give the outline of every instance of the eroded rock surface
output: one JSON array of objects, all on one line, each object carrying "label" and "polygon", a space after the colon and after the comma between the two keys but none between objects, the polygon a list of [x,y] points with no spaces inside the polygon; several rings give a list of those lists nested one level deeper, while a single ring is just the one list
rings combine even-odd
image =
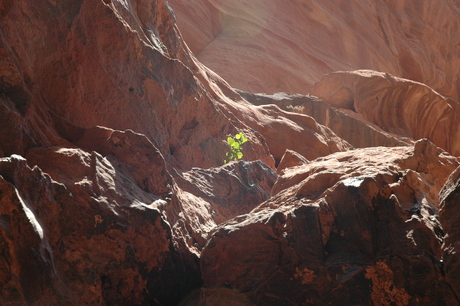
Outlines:
[{"label": "eroded rock surface", "polygon": [[442,247],[443,251],[443,255],[446,277],[451,285],[457,296],[460,296],[460,282],[458,276],[460,272],[460,259],[458,254],[459,250],[459,231],[458,224],[460,216],[458,210],[459,210],[458,199],[460,189],[459,184],[459,174],[460,168],[457,168],[455,172],[453,172],[440,194],[441,200],[441,208],[439,216],[443,226],[445,234],[445,239]]},{"label": "eroded rock surface", "polygon": [[171,0],[171,4],[177,16],[177,21],[186,41],[199,60],[222,76],[234,87],[251,92],[262,92],[266,93],[285,92],[307,94],[310,88],[326,73],[360,69],[370,69],[386,72],[426,84],[441,93],[455,99],[459,99],[460,55],[457,34],[460,28],[460,7],[456,0],[431,0],[421,3],[417,0],[403,1],[377,1],[361,0],[350,3],[346,1],[294,1],[256,0],[249,3],[244,1],[204,0],[187,1]]},{"label": "eroded rock surface", "polygon": [[[420,12],[410,3],[350,2],[337,10],[338,4],[252,1],[240,10],[238,1],[174,1],[180,26],[186,9],[203,19],[191,19],[179,30],[168,1],[134,0],[27,0],[16,3],[0,0],[0,303],[7,305],[94,305],[176,305],[182,302],[207,305],[340,304],[459,304],[457,210],[458,168],[456,136],[458,109],[456,102],[439,94],[423,84],[376,72],[335,73],[324,77],[313,89],[318,97],[280,93],[268,95],[236,91],[224,80],[197,60],[188,47],[203,60],[211,58],[225,45],[239,51],[220,59],[232,86],[236,77],[249,88],[280,88],[301,92],[320,75],[334,67],[371,66],[428,83],[442,93],[455,96],[457,52],[453,34],[459,26],[451,19],[459,12],[451,0],[443,0],[435,8],[430,0]],[[308,29],[320,38],[339,36],[344,48],[334,48],[336,57],[326,55],[324,45],[297,45],[304,31],[294,19],[307,12]],[[224,139],[241,131],[250,140],[243,146],[244,160],[222,164],[229,148]],[[369,54],[352,52],[355,42],[370,47]],[[415,35],[410,44],[396,44],[407,34]],[[180,35],[197,35],[187,46]],[[272,43],[242,54],[262,41]],[[442,29],[446,39],[430,39]],[[382,48],[380,34],[387,34],[387,45]],[[365,19],[372,25],[356,32]],[[254,55],[265,63],[255,68]],[[378,30],[374,41],[364,39]],[[427,78],[434,68],[442,72]],[[436,12],[430,20],[425,10]],[[422,20],[431,27],[418,28]],[[280,57],[279,45],[287,46]],[[240,63],[246,63],[242,73]]]},{"label": "eroded rock surface", "polygon": [[[1,212],[2,223],[1,240],[3,244],[1,298],[4,303],[41,304],[93,304],[116,303],[140,304],[145,302],[166,304],[176,302],[192,288],[191,284],[199,285],[200,277],[194,259],[182,256],[173,248],[171,228],[153,204],[162,200],[132,184],[133,180],[129,180],[129,174],[120,170],[117,165],[96,153],[89,154],[77,149],[60,149],[56,151],[50,148],[54,167],[53,178],[66,176],[65,184],[59,183],[37,167],[31,168],[26,164],[26,160],[16,155],[1,160]],[[173,290],[164,275],[178,272],[183,281],[175,282]],[[44,154],[49,152],[42,150],[33,154]],[[72,167],[72,171],[58,166]]]},{"label": "eroded rock surface", "polygon": [[[324,97],[319,94],[324,100],[315,96],[309,95],[278,93],[271,95],[250,93],[239,90],[238,91],[243,97],[255,105],[264,105],[275,104],[286,111],[307,115],[313,117],[317,123],[328,127],[339,137],[346,141],[353,146],[357,148],[380,146],[397,146],[408,145],[413,142],[411,139],[403,136],[390,133],[376,125],[376,123],[366,120],[359,116],[355,116],[350,112],[328,101],[329,96]],[[339,90],[340,86],[331,86],[331,91]]]},{"label": "eroded rock surface", "polygon": [[[293,168],[280,177],[272,190],[272,197],[245,216],[237,217],[217,227],[202,253],[201,268],[205,285],[208,289],[206,295],[210,300],[214,294],[221,296],[223,287],[238,292],[242,300],[247,299],[258,305],[289,304],[307,304],[382,305],[391,304],[404,305],[422,303],[448,304],[457,300],[455,289],[459,285],[443,277],[442,249],[443,231],[437,215],[439,208],[438,193],[442,187],[438,182],[447,180],[450,173],[459,165],[458,161],[424,139],[416,143],[414,148],[407,147],[362,149],[330,155]],[[451,267],[444,266],[447,272]]]},{"label": "eroded rock surface", "polygon": [[390,133],[414,139],[429,138],[436,144],[456,156],[460,153],[458,137],[458,116],[460,104],[456,101],[445,97],[423,84],[400,78],[384,73],[365,70],[348,72],[336,72],[327,75],[311,89],[311,93],[329,102],[333,107],[346,110],[349,115],[362,118]]}]

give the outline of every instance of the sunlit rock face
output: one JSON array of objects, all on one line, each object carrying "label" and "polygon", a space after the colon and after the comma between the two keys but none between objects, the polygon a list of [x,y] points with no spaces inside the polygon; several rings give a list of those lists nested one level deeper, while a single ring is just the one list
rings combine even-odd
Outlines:
[{"label": "sunlit rock face", "polygon": [[311,93],[329,102],[332,107],[345,111],[349,116],[363,119],[394,135],[413,139],[428,138],[438,145],[456,156],[460,155],[459,113],[460,105],[457,101],[443,96],[424,84],[400,78],[384,73],[365,70],[346,72],[335,72],[325,76],[312,87]]},{"label": "sunlit rock face", "polygon": [[[272,197],[247,214],[225,222],[214,229],[201,257],[201,269],[205,287],[203,299],[209,305],[221,298],[263,305],[289,304],[342,305],[431,304],[447,304],[456,301],[458,282],[453,278],[458,268],[458,256],[452,248],[442,245],[444,234],[438,216],[440,201],[438,194],[449,175],[459,164],[456,158],[450,156],[426,140],[421,140],[414,147],[368,148],[332,154],[286,170],[272,188]],[[456,190],[444,200],[445,217],[452,225],[458,219],[449,215],[455,209],[451,203],[458,197]],[[443,250],[449,254],[449,267],[443,265]],[[459,238],[450,226],[452,238],[451,243]],[[450,192],[459,187],[456,179]],[[449,278],[444,278],[444,271],[449,271]]]},{"label": "sunlit rock face", "polygon": [[[223,79],[197,62],[180,37],[172,12],[165,1],[44,1],[0,2],[1,28],[0,57],[0,114],[2,121],[0,128],[1,233],[2,257],[0,287],[0,300],[5,303],[34,304],[98,304],[105,303],[144,304],[175,304],[202,284],[199,268],[200,253],[212,228],[234,216],[246,213],[270,197],[271,187],[276,180],[275,161],[288,149],[298,150],[312,158],[351,148],[349,144],[307,115],[295,116],[272,107],[256,107],[234,92]],[[238,131],[244,132],[249,141],[244,150],[244,157],[248,162],[233,163],[221,168],[227,147],[223,140]],[[295,142],[288,137],[276,139],[275,130],[308,137]]]},{"label": "sunlit rock face", "polygon": [[[0,305],[174,305],[183,304],[222,305],[325,304],[370,305],[458,304],[458,181],[457,102],[443,95],[455,96],[458,50],[455,44],[458,8],[450,1],[427,2],[421,7],[409,2],[328,2],[220,1],[108,0],[26,0],[18,2],[0,0]],[[224,164],[229,147],[226,140],[240,131],[246,135],[242,159]],[[371,68],[381,70],[354,70],[350,68]],[[289,92],[269,94],[281,89]]]},{"label": "sunlit rock face", "polygon": [[170,4],[175,11],[178,23],[185,40],[199,60],[222,76],[234,87],[251,92],[272,93],[282,91],[307,94],[311,86],[325,74],[338,70],[369,69],[386,72],[424,83],[445,95],[458,99],[460,79],[460,50],[458,36],[460,25],[460,7],[456,0],[402,1],[381,1],[359,0],[352,3],[348,1],[284,1],[268,0],[244,1],[202,0],[190,1],[170,0]]},{"label": "sunlit rock face", "polygon": [[459,201],[459,194],[460,190],[459,183],[459,168],[452,173],[440,194],[441,204],[441,209],[439,215],[440,221],[442,222],[445,233],[445,239],[442,247],[445,266],[446,279],[450,282],[457,296],[460,294],[460,282],[457,276],[460,271],[460,259],[458,254],[459,250],[459,235],[458,224],[460,217],[458,201]]}]

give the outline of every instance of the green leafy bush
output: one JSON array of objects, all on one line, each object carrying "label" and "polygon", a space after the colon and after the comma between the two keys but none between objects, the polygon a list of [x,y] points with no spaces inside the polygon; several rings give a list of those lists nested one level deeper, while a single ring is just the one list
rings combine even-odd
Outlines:
[{"label": "green leafy bush", "polygon": [[227,139],[227,143],[230,147],[231,151],[226,153],[226,155],[228,159],[224,160],[224,164],[225,164],[229,161],[236,161],[242,158],[243,156],[242,149],[242,145],[248,141],[248,140],[242,132],[241,132],[232,137],[228,137]]}]

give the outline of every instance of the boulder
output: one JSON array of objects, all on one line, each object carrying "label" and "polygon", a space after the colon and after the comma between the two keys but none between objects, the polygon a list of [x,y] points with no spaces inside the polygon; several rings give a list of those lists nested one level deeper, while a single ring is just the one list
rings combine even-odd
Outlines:
[{"label": "boulder", "polygon": [[[442,245],[443,230],[438,217],[439,200],[436,196],[443,186],[433,180],[447,180],[450,174],[458,165],[456,158],[446,156],[433,145],[425,140],[417,143],[414,148],[405,147],[360,149],[334,154],[311,161],[307,164],[290,169],[279,178],[272,189],[272,197],[246,215],[237,217],[220,225],[213,231],[201,257],[201,268],[207,300],[214,294],[222,296],[224,287],[230,297],[238,294],[240,299],[246,298],[255,304],[314,304],[375,305],[390,304],[407,305],[417,303],[449,304],[456,301],[454,283],[444,277]],[[416,163],[425,167],[410,169],[407,165]],[[420,150],[420,146],[434,148],[430,150]]]}]

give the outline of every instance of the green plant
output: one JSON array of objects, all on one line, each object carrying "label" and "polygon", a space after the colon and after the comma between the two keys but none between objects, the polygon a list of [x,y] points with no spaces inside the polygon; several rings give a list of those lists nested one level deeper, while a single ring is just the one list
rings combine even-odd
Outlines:
[{"label": "green plant", "polygon": [[248,141],[248,140],[242,132],[241,132],[232,137],[228,137],[227,139],[227,143],[230,147],[231,151],[226,153],[228,160],[224,160],[224,164],[231,160],[236,161],[242,158],[243,156],[242,149],[242,145]]}]

